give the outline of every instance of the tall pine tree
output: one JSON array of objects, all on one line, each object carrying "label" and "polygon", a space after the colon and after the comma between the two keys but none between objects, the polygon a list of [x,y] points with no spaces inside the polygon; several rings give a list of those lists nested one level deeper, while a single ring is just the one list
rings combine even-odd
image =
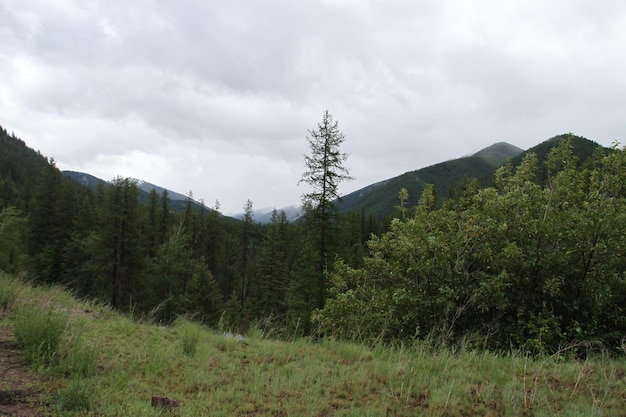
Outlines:
[{"label": "tall pine tree", "polygon": [[305,156],[305,170],[300,181],[309,185],[313,189],[303,195],[303,204],[305,208],[307,222],[310,227],[311,237],[317,250],[316,271],[317,278],[316,289],[317,307],[322,308],[324,304],[326,292],[326,282],[329,264],[331,262],[332,248],[335,240],[338,211],[334,202],[340,197],[338,187],[341,182],[353,179],[344,164],[349,154],[340,152],[340,148],[345,138],[333,116],[326,110],[321,121],[315,130],[309,130],[307,139],[311,154]]}]

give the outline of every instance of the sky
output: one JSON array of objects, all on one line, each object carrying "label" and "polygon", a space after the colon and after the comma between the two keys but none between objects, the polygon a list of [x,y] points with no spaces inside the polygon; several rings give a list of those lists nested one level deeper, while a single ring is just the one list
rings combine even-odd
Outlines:
[{"label": "sky", "polygon": [[212,207],[218,200],[223,213],[241,212],[248,199],[255,208],[296,206],[310,187],[298,183],[303,173],[308,131],[316,128],[326,109],[333,115],[345,137],[340,151],[350,154],[344,165],[355,180],[339,185],[342,195],[399,174],[470,154],[502,140],[525,150],[555,135],[571,132],[607,146],[626,142],[626,2],[618,0],[436,0],[176,0],[0,0],[0,125],[46,156],[54,158],[59,169],[86,172],[108,181],[118,176],[138,178],[193,197]]}]

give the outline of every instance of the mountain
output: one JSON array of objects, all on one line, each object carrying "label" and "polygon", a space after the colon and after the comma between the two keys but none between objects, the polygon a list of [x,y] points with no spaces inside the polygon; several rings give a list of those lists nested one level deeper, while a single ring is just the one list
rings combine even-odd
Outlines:
[{"label": "mountain", "polygon": [[537,155],[540,166],[544,161],[552,148],[558,145],[562,140],[569,139],[571,140],[574,155],[578,158],[579,164],[582,163],[592,156],[600,145],[592,140],[569,133],[565,134],[559,135],[544,141],[537,145],[529,149],[525,152],[512,158],[511,162],[514,167],[519,164],[527,153],[533,153]]},{"label": "mountain", "polygon": [[[82,185],[90,188],[95,189],[100,182],[107,182],[88,173],[66,170],[61,172],[66,176],[70,178]],[[155,190],[159,196],[163,194],[164,188],[142,180],[137,179],[133,179],[137,184],[138,188],[142,191],[148,194],[153,190]],[[169,200],[180,200],[187,201],[187,196],[167,189]]]},{"label": "mountain", "polygon": [[[270,223],[274,208],[262,208],[260,209],[256,209],[252,211],[253,218],[254,222],[262,224],[266,224]],[[277,212],[284,211],[286,215],[287,221],[291,223],[295,222],[301,217],[302,213],[302,206],[293,205],[288,207],[280,208],[276,208]],[[235,213],[231,214],[227,214],[231,217],[241,220],[244,218],[244,213]]]},{"label": "mountain", "polygon": [[[569,134],[564,134],[549,139],[525,151],[515,146],[505,142],[496,143],[468,156],[443,162],[371,184],[358,190],[343,196],[341,200],[336,202],[340,212],[362,212],[366,215],[382,218],[394,214],[399,203],[398,194],[403,187],[407,189],[409,197],[407,203],[408,208],[416,205],[426,184],[434,184],[440,200],[446,198],[450,191],[461,185],[465,179],[476,178],[482,186],[490,186],[495,170],[509,160],[513,166],[518,165],[526,154],[530,152],[537,154],[540,164],[553,147],[559,144],[562,139],[570,138],[576,155],[582,163],[593,154],[599,145],[585,138]],[[84,185],[94,188],[100,179],[85,173],[64,170],[65,175]],[[140,199],[147,202],[150,191],[155,190],[160,196],[164,189],[148,182],[137,180],[141,192]],[[187,196],[168,190],[168,195],[171,201],[171,209],[182,210],[186,207]],[[253,209],[253,218],[256,223],[270,223],[273,208]],[[295,205],[283,208],[277,208],[278,211],[284,210],[290,223],[297,221],[301,215],[301,207]],[[243,213],[226,215],[236,219],[243,219]],[[192,201],[193,207],[198,211],[202,206],[199,202]]]},{"label": "mountain", "polygon": [[35,185],[40,174],[48,164],[48,159],[39,152],[34,150],[27,146],[26,142],[18,138],[12,133],[9,134],[6,129],[0,126],[0,210],[6,206],[14,206],[20,209],[26,209],[29,205]]},{"label": "mountain", "polygon": [[505,163],[508,159],[516,157],[524,152],[522,149],[505,142],[499,142],[475,153],[470,156],[482,158],[490,163],[493,167],[497,167]]},{"label": "mountain", "polygon": [[500,142],[483,149],[472,155],[436,164],[428,167],[405,173],[399,176],[378,182],[346,195],[338,202],[338,206],[341,211],[362,211],[367,215],[372,215],[376,217],[384,217],[392,214],[399,203],[398,196],[399,191],[403,188],[407,189],[409,196],[407,203],[409,207],[416,205],[426,184],[434,184],[440,198],[445,198],[450,189],[461,184],[465,178],[477,178],[481,184],[486,185],[490,180],[495,169],[510,159],[521,154],[524,150],[504,142]]},{"label": "mountain", "polygon": [[[88,173],[66,170],[62,171],[63,175],[73,180],[82,185],[95,190],[99,183],[109,183]],[[160,197],[165,189],[164,188],[142,180],[136,179],[132,179],[136,182],[140,192],[139,197],[140,201],[147,203],[149,200],[149,196],[152,190],[155,190]],[[170,208],[177,211],[185,209],[187,204],[187,196],[173,191],[167,190],[168,196],[170,200]],[[207,210],[212,210],[198,202],[192,199],[192,208],[198,211],[202,209]]]},{"label": "mountain", "polygon": [[81,172],[71,171],[62,171],[62,174],[67,177],[82,185],[95,190],[100,183],[106,183],[106,181],[100,179],[90,174],[85,173]]},{"label": "mountain", "polygon": [[368,186],[344,196],[338,204],[341,211],[362,211],[366,214],[381,217],[392,215],[396,211],[396,207],[399,203],[398,196],[399,191],[403,188],[407,189],[409,196],[407,207],[415,206],[426,184],[434,184],[440,200],[444,199],[450,191],[461,185],[466,178],[476,178],[483,187],[491,184],[495,170],[509,160],[513,167],[517,166],[528,153],[533,153],[537,155],[539,164],[539,181],[543,181],[545,175],[545,169],[542,164],[552,148],[558,145],[563,139],[570,139],[574,154],[578,159],[580,165],[584,164],[596,151],[600,145],[586,138],[569,133],[552,137],[525,151],[505,142],[496,143],[469,156],[440,163],[424,168],[406,173]]},{"label": "mountain", "polygon": [[[153,189],[160,196],[166,188],[161,187],[145,181],[136,179],[139,189],[149,194]],[[188,196],[169,190],[168,188],[167,192],[169,197],[171,201],[186,201]]]}]

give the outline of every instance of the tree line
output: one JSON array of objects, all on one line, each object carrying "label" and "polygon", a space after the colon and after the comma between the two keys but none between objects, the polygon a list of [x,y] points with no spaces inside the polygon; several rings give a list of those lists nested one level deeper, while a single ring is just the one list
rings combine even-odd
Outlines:
[{"label": "tree line", "polygon": [[311,193],[302,197],[307,205],[301,222],[289,223],[284,212],[275,210],[268,225],[254,222],[252,201],[245,201],[243,219],[239,221],[221,215],[218,201],[211,209],[195,203],[190,191],[184,210],[172,210],[167,190],[159,194],[153,190],[145,203],[141,201],[138,185],[133,179],[118,177],[93,189],[80,185],[62,174],[53,161],[27,148],[24,142],[2,130],[0,185],[0,269],[15,273],[23,273],[37,283],[66,285],[78,296],[98,299],[121,311],[167,323],[182,315],[189,315],[209,325],[242,328],[260,319],[271,318],[277,327],[303,333],[310,331],[311,311],[324,306],[328,267],[338,255],[356,267],[362,256],[367,237],[382,230],[381,222],[374,218],[364,219],[360,212],[341,216],[334,207],[339,182],[349,177],[343,163],[347,155],[338,151],[343,138],[331,113],[325,112],[321,123],[307,135],[312,155],[304,161],[308,174],[303,175],[302,182],[321,189],[321,194]]}]

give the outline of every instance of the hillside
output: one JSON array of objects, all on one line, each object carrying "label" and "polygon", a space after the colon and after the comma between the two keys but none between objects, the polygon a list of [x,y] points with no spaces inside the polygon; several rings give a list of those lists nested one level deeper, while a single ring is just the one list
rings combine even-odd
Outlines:
[{"label": "hillside", "polygon": [[[89,188],[95,190],[99,184],[108,184],[104,180],[87,173],[67,170],[61,172],[65,177],[69,178],[81,185]],[[141,180],[134,179],[137,183],[139,190],[139,198],[142,203],[148,203],[151,191],[154,190],[160,198],[166,189],[160,186]],[[170,209],[177,211],[184,211],[187,205],[187,196],[167,189],[167,194],[170,201]],[[198,212],[202,210],[209,211],[212,209],[202,205],[203,204],[192,199],[191,204],[192,209]]]},{"label": "hillside", "polygon": [[451,188],[457,186],[466,178],[477,178],[483,185],[489,181],[494,170],[509,159],[524,152],[520,149],[507,143],[502,142],[490,146],[470,156],[439,163],[428,167],[408,172],[396,177],[379,182],[344,196],[338,204],[341,211],[363,211],[367,214],[382,217],[393,214],[398,203],[398,192],[403,188],[407,189],[409,196],[407,206],[415,206],[426,184],[434,184],[440,198],[445,198]]},{"label": "hillside", "polygon": [[28,147],[24,141],[7,132],[5,129],[0,126],[0,207],[4,204],[13,206],[22,209],[28,205],[38,176],[44,169],[48,163],[47,158],[40,153]]},{"label": "hillside", "polygon": [[[133,320],[101,305],[79,301],[57,287],[32,287],[0,272],[0,365],[0,414],[39,416],[49,415],[200,416],[358,416],[362,415],[389,416],[552,416],[557,409],[559,415],[586,415],[621,416],[626,406],[624,373],[626,366],[623,360],[591,355],[582,361],[571,358],[567,347],[553,355],[532,359],[522,352],[500,354],[464,349],[451,350],[441,345],[418,341],[409,346],[386,347],[381,345],[373,347],[324,339],[315,342],[305,338],[273,339],[269,331],[259,326],[243,336],[224,329],[218,332],[180,318],[172,327],[152,324],[149,319]],[[152,396],[168,397],[179,404],[174,410],[162,410],[151,405]],[[35,374],[21,358],[41,372]]]},{"label": "hillside", "polygon": [[571,134],[564,134],[553,137],[544,141],[511,159],[512,166],[515,166],[519,164],[524,156],[528,153],[535,153],[538,158],[538,162],[542,165],[551,149],[559,144],[563,140],[568,139],[572,140],[573,151],[574,155],[578,158],[580,163],[582,163],[593,155],[599,147],[599,144],[589,139],[575,135]]},{"label": "hillside", "polygon": [[570,134],[562,134],[549,139],[525,151],[507,143],[501,142],[486,148],[470,156],[439,163],[428,167],[405,173],[399,176],[376,183],[346,195],[338,205],[341,211],[348,212],[353,211],[364,212],[368,215],[383,217],[393,215],[399,202],[397,193],[403,188],[407,189],[409,196],[407,203],[408,207],[416,205],[426,183],[434,185],[440,201],[447,197],[450,191],[461,184],[465,179],[476,178],[482,186],[490,186],[495,170],[510,159],[512,166],[517,166],[528,153],[536,153],[541,165],[550,151],[564,139],[571,138],[574,153],[581,164],[593,155],[599,145],[591,140]]}]

